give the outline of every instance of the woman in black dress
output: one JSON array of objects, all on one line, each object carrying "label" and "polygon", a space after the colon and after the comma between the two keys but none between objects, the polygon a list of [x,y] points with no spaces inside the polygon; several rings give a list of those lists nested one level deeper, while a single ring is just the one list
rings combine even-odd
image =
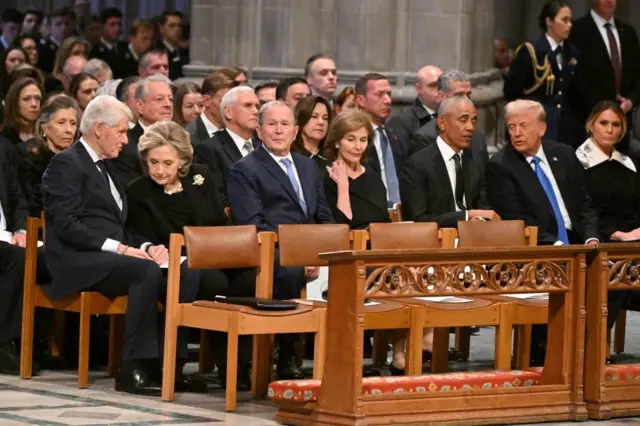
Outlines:
[{"label": "woman in black dress", "polygon": [[[129,203],[128,226],[154,244],[163,244],[168,247],[170,233],[182,233],[184,226],[223,226],[231,224],[225,213],[223,202],[217,190],[219,186],[208,167],[192,163],[193,150],[188,133],[175,122],[163,121],[148,127],[138,143],[138,151],[146,175],[135,180],[127,187],[127,199]],[[255,293],[256,269],[238,269],[216,270],[209,269],[199,271],[201,277],[198,299],[212,300],[216,295],[252,297]],[[250,382],[248,374],[251,337],[240,340],[241,349],[238,378],[240,388],[246,388]],[[226,334],[212,333],[212,345],[220,376],[226,375]]]},{"label": "woman in black dress", "polygon": [[[586,129],[590,137],[577,149],[576,155],[585,169],[585,178],[589,195],[598,213],[601,242],[630,241],[640,240],[640,166],[626,155],[617,151],[615,146],[625,135],[627,128],[626,116],[617,102],[603,101],[595,106],[587,122]],[[628,293],[619,291],[611,291],[609,296],[607,325],[611,329]]]},{"label": "woman in black dress", "polygon": [[23,156],[17,167],[19,180],[29,207],[30,216],[39,217],[43,207],[42,195],[40,189],[42,176],[54,155],[70,146],[77,138],[80,112],[76,102],[70,96],[60,95],[46,102],[35,125],[37,136],[23,143],[16,146],[17,151]]},{"label": "woman in black dress", "polygon": [[331,120],[331,107],[328,101],[319,96],[312,95],[304,98],[299,101],[296,106],[294,112],[299,131],[292,146],[292,150],[296,152],[311,158],[316,162],[320,171],[323,172],[325,168],[329,163],[323,155],[324,143]]},{"label": "woman in black dress", "polygon": [[334,119],[326,139],[325,157],[332,165],[327,166],[325,176],[323,181],[327,200],[337,222],[349,224],[352,229],[365,229],[373,222],[389,222],[385,188],[380,174],[373,170],[364,166],[368,146],[373,143],[374,131],[366,114],[357,110],[345,111]]}]

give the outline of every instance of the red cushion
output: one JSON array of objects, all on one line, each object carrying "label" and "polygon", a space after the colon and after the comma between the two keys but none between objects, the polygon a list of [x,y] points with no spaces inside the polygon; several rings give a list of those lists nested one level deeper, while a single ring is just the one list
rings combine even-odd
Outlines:
[{"label": "red cushion", "polygon": [[[363,379],[363,394],[379,395],[389,393],[410,393],[415,392],[419,393],[498,388],[526,387],[538,384],[540,376],[539,372],[511,370],[509,371],[491,371],[435,374],[416,376],[369,377]],[[315,401],[320,390],[321,380],[300,380],[298,381],[277,381],[269,384],[269,396],[274,400],[285,400],[303,402],[311,402]]]},{"label": "red cushion", "polygon": [[640,364],[611,364],[605,366],[605,380],[610,381],[639,380],[640,380]]}]

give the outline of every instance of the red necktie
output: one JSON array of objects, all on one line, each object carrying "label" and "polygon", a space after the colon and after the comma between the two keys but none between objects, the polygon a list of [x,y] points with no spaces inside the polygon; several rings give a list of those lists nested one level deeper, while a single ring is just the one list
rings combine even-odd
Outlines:
[{"label": "red necktie", "polygon": [[621,94],[620,93],[622,74],[622,66],[617,42],[612,30],[610,23],[606,23],[604,26],[606,30],[608,38],[610,50],[611,63],[613,68],[617,94]]}]

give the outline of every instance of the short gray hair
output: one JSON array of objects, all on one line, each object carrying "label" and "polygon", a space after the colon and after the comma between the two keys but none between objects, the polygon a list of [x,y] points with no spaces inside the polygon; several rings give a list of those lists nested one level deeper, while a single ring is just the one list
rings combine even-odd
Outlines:
[{"label": "short gray hair", "polygon": [[111,79],[113,75],[112,71],[108,64],[104,61],[100,59],[94,58],[89,60],[83,69],[83,72],[87,73],[91,75],[96,78],[103,72],[109,72],[111,75]]},{"label": "short gray hair", "polygon": [[176,150],[179,160],[178,176],[183,177],[188,173],[193,161],[193,147],[190,140],[189,134],[179,125],[172,121],[159,121],[148,127],[140,138],[138,144],[138,152],[143,169],[148,173],[148,167],[147,160],[149,151],[156,148],[164,146],[170,146]]},{"label": "short gray hair", "polygon": [[167,84],[172,90],[174,84],[165,76],[161,74],[155,74],[144,78],[137,82],[135,93],[135,100],[144,100],[148,92],[148,87],[151,83],[155,82],[159,82]]},{"label": "short gray hair", "polygon": [[287,108],[292,111],[293,121],[294,126],[297,125],[295,114],[291,108],[288,104],[282,101],[278,100],[273,100],[275,101],[270,101],[264,104],[260,109],[258,115],[258,125],[261,126],[263,125],[264,115],[268,109],[272,108],[272,107],[281,105]]},{"label": "short gray hair", "polygon": [[91,133],[98,122],[102,122],[108,127],[113,127],[119,123],[122,119],[126,117],[128,121],[133,121],[133,116],[131,111],[126,105],[110,95],[99,95],[89,102],[84,111],[80,125],[81,134],[87,135]]},{"label": "short gray hair", "polygon": [[450,91],[452,82],[468,82],[469,78],[467,74],[459,70],[448,70],[443,72],[437,81],[437,90],[446,93]]},{"label": "short gray hair", "polygon": [[223,97],[221,101],[220,107],[221,115],[223,123],[227,123],[227,120],[224,113],[224,109],[226,106],[234,104],[237,100],[237,95],[241,93],[255,93],[254,89],[248,86],[242,85],[243,86],[238,86],[230,89]]},{"label": "short gray hair", "polygon": [[438,116],[443,116],[450,112],[453,107],[460,104],[464,104],[474,106],[473,102],[465,96],[452,96],[454,97],[447,98],[443,100],[438,109]]},{"label": "short gray hair", "polygon": [[542,122],[546,122],[546,113],[542,104],[536,101],[530,100],[519,99],[508,103],[505,107],[505,122],[507,122],[512,115],[524,112],[529,112],[535,115],[537,120]]}]

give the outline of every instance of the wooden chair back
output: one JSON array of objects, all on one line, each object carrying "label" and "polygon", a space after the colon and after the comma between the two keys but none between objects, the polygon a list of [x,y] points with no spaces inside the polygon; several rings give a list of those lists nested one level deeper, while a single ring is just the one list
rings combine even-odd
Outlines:
[{"label": "wooden chair back", "polygon": [[229,268],[258,267],[260,263],[260,251],[257,228],[253,225],[245,225],[247,226],[184,227],[184,238],[187,254],[187,260],[189,268],[209,269],[214,268],[224,269]]},{"label": "wooden chair back", "polygon": [[279,225],[278,230],[278,242],[280,261],[280,266],[326,266],[328,263],[317,255],[321,253],[351,250],[352,235],[348,225],[344,224],[312,224],[310,225]]},{"label": "wooden chair back", "polygon": [[500,221],[478,221],[472,220],[458,222],[458,247],[462,248],[469,247],[512,247],[533,246],[537,245],[537,227],[525,227],[524,222],[520,220]]},{"label": "wooden chair back", "polygon": [[389,216],[392,222],[402,222],[403,220],[402,212],[402,208],[400,203],[396,203],[393,207],[388,209]]},{"label": "wooden chair back", "polygon": [[372,250],[418,249],[441,248],[445,248],[449,247],[450,239],[445,237],[449,234],[451,230],[439,230],[437,223],[415,222],[408,222],[404,223],[371,223],[369,229],[369,237]]}]

